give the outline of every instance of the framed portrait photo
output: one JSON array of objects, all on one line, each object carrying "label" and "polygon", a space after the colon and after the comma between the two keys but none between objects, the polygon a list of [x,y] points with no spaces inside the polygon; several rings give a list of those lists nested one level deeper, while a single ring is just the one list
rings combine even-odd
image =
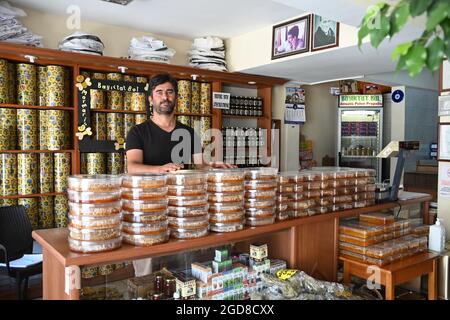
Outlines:
[{"label": "framed portrait photo", "polygon": [[330,48],[339,46],[339,23],[332,20],[326,19],[321,16],[313,14],[311,18],[312,22],[312,37],[311,41],[312,45],[311,51],[316,51]]},{"label": "framed portrait photo", "polygon": [[272,49],[272,60],[283,57],[309,51],[310,33],[310,15],[302,17],[280,24],[273,26]]}]

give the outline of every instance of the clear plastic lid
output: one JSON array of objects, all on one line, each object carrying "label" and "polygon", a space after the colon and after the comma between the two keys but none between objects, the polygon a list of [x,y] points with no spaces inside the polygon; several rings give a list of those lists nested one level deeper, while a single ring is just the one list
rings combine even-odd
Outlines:
[{"label": "clear plastic lid", "polygon": [[82,241],[74,239],[68,237],[69,247],[71,251],[83,253],[88,253],[101,252],[110,251],[121,247],[122,243],[122,236],[114,239],[103,241]]},{"label": "clear plastic lid", "polygon": [[207,181],[210,183],[243,183],[245,176],[245,171],[241,169],[216,170],[214,169],[207,172]]},{"label": "clear plastic lid", "polygon": [[384,235],[385,231],[383,226],[372,226],[364,224],[359,221],[351,221],[349,222],[341,222],[339,227],[339,231],[341,234],[345,234],[356,237],[364,238],[368,238],[373,237],[379,235]]},{"label": "clear plastic lid", "polygon": [[320,172],[313,172],[308,170],[307,173],[307,181],[311,181],[309,182],[316,181],[321,181],[322,179],[322,173]]},{"label": "clear plastic lid", "polygon": [[347,258],[348,259],[353,260],[364,263],[366,261],[366,257],[363,255],[350,251],[344,250],[340,250],[339,252],[339,256],[343,258]]},{"label": "clear plastic lid", "polygon": [[334,204],[334,202],[335,198],[333,197],[323,197],[318,200],[318,204],[321,206],[329,206]]},{"label": "clear plastic lid", "polygon": [[429,225],[418,225],[411,228],[411,233],[413,233],[415,235],[420,235],[418,236],[424,235],[428,235],[429,233]]},{"label": "clear plastic lid", "polygon": [[294,211],[290,213],[289,212],[277,213],[275,217],[275,220],[278,221],[284,221],[290,219],[295,215],[295,211]]},{"label": "clear plastic lid", "polygon": [[264,200],[270,199],[268,200],[275,198],[276,196],[276,191],[274,190],[266,190],[262,191],[258,190],[246,190],[244,194],[244,197],[247,199],[266,199]]},{"label": "clear plastic lid", "polygon": [[375,192],[376,190],[376,185],[374,184],[369,184],[364,186],[364,191],[369,192]]},{"label": "clear plastic lid", "polygon": [[299,193],[303,192],[304,188],[303,185],[299,184],[281,184],[277,186],[277,192],[282,193]]},{"label": "clear plastic lid", "polygon": [[308,176],[305,174],[298,172],[280,172],[278,176],[278,183],[281,184],[295,184],[306,181]]},{"label": "clear plastic lid", "polygon": [[388,213],[374,212],[370,213],[364,213],[359,215],[359,220],[362,222],[366,222],[371,224],[380,225],[384,225],[393,224],[395,219],[393,215]]},{"label": "clear plastic lid", "polygon": [[332,206],[320,206],[322,207],[318,207],[317,209],[320,214],[323,214],[328,213],[333,211],[332,208]]},{"label": "clear plastic lid", "polygon": [[207,214],[208,215],[201,216],[182,218],[174,217],[170,217],[168,218],[169,224],[169,228],[172,229],[195,229],[208,227],[209,223],[209,215]]},{"label": "clear plastic lid", "polygon": [[167,209],[168,199],[151,201],[139,200],[129,200],[123,199],[122,202],[122,208],[124,211],[133,212],[137,211],[138,212],[154,212],[163,211]]},{"label": "clear plastic lid", "polygon": [[244,187],[243,183],[234,184],[224,183],[208,183],[207,187],[207,191],[211,193],[236,193],[243,192],[244,188]]},{"label": "clear plastic lid", "polygon": [[171,236],[177,239],[193,239],[203,237],[208,235],[209,233],[209,227],[204,227],[206,228],[194,229],[171,229],[170,232]]},{"label": "clear plastic lid", "polygon": [[353,202],[353,195],[342,195],[334,197],[334,202],[337,203],[348,203]]},{"label": "clear plastic lid", "polygon": [[315,190],[311,191],[307,191],[303,193],[305,198],[308,199],[319,199],[321,196],[320,190]]},{"label": "clear plastic lid", "polygon": [[274,216],[275,211],[272,209],[261,209],[251,208],[245,210],[245,216],[248,217],[252,217],[267,218],[273,216]]},{"label": "clear plastic lid", "polygon": [[276,198],[277,203],[290,202],[295,201],[299,201],[303,199],[303,194],[299,193],[284,193],[280,194],[277,194]]},{"label": "clear plastic lid", "polygon": [[202,206],[208,204],[208,196],[206,195],[204,196],[168,196],[168,204],[171,206],[189,207],[192,206]]},{"label": "clear plastic lid", "polygon": [[115,175],[93,175],[82,174],[78,175],[73,175],[68,177],[68,189],[79,192],[83,191],[88,192],[105,192],[116,191],[120,188],[121,182],[122,177]]},{"label": "clear plastic lid", "polygon": [[243,230],[245,222],[245,218],[239,222],[233,223],[211,223],[210,228],[211,231],[221,233],[230,232],[234,232],[238,231]]},{"label": "clear plastic lid", "polygon": [[70,190],[68,190],[68,199],[70,202],[81,203],[99,204],[104,203],[119,201],[120,199],[120,189],[106,193],[90,192],[81,192]]},{"label": "clear plastic lid", "polygon": [[354,187],[344,187],[340,188],[337,188],[336,191],[336,195],[351,195],[357,192],[357,189]]},{"label": "clear plastic lid", "polygon": [[150,234],[161,233],[167,230],[168,226],[168,220],[166,219],[167,220],[163,220],[150,223],[137,223],[123,222],[122,227],[122,231],[128,234],[133,234],[137,235],[142,234]]},{"label": "clear plastic lid", "polygon": [[349,251],[358,254],[365,255],[366,251],[366,247],[367,248],[369,247],[360,246],[353,244],[345,242],[340,241],[339,244],[339,249],[342,250]]},{"label": "clear plastic lid", "polygon": [[209,205],[205,205],[201,206],[183,207],[179,207],[169,206],[168,208],[169,216],[174,217],[178,217],[183,218],[188,217],[203,216],[207,214],[208,214]]},{"label": "clear plastic lid", "polygon": [[167,194],[171,196],[202,196],[206,194],[207,189],[205,184],[202,184],[198,185],[186,185],[188,186],[180,185],[168,186],[168,190]]},{"label": "clear plastic lid", "polygon": [[318,181],[312,181],[314,182],[310,182],[306,183],[306,189],[310,191],[313,190],[320,190],[321,188],[321,186],[322,182]]},{"label": "clear plastic lid", "polygon": [[167,242],[169,239],[169,234],[170,234],[169,230],[167,230],[160,233],[141,235],[135,235],[124,233],[123,236],[123,241],[126,243],[137,246],[149,246],[153,245]]},{"label": "clear plastic lid", "polygon": [[248,190],[258,190],[256,191],[265,190],[275,190],[277,186],[277,182],[275,180],[271,181],[263,181],[251,180],[249,181],[245,181],[245,189]]},{"label": "clear plastic lid", "polygon": [[394,249],[391,245],[383,243],[382,243],[367,247],[366,254],[368,256],[377,259],[384,259],[393,255],[395,250]]},{"label": "clear plastic lid", "polygon": [[209,212],[212,213],[237,213],[242,211],[244,207],[242,202],[237,202],[239,203],[216,203],[210,204],[209,208]]},{"label": "clear plastic lid", "polygon": [[123,221],[134,223],[150,223],[167,220],[167,216],[168,212],[167,210],[161,210],[163,211],[145,212],[137,212],[139,211],[130,212],[124,211],[122,212],[123,216]]},{"label": "clear plastic lid", "polygon": [[334,181],[336,180],[324,180],[326,181],[321,181],[320,186],[321,189],[326,189],[335,188],[334,183],[335,185]]},{"label": "clear plastic lid", "polygon": [[248,180],[266,181],[267,180],[276,180],[277,178],[278,170],[277,168],[263,167],[259,167],[261,168],[257,168],[246,170],[245,173],[245,179]]},{"label": "clear plastic lid", "polygon": [[217,223],[236,223],[242,220],[245,216],[244,212],[239,212],[241,213],[221,214],[211,214],[209,220],[210,224]]},{"label": "clear plastic lid", "polygon": [[243,193],[209,193],[208,196],[208,202],[212,203],[219,202],[236,202],[243,201],[244,197]]},{"label": "clear plastic lid", "polygon": [[167,184],[170,185],[198,185],[205,184],[207,180],[207,174],[208,173],[199,171],[193,170],[181,170],[171,173],[169,173],[167,177]]},{"label": "clear plastic lid", "polygon": [[301,201],[297,201],[295,207],[296,205],[297,209],[302,209],[302,210],[311,208],[317,205],[315,200],[303,200]]},{"label": "clear plastic lid", "polygon": [[276,201],[274,200],[266,200],[250,199],[246,199],[245,203],[244,201],[244,206],[246,209],[253,208],[263,209],[267,208],[271,208],[273,209],[276,203]]},{"label": "clear plastic lid", "polygon": [[343,233],[339,233],[339,241],[347,242],[361,246],[368,246],[376,244],[385,241],[384,239],[384,235],[383,234],[368,238],[363,238],[351,236]]},{"label": "clear plastic lid", "polygon": [[275,223],[275,215],[274,215],[271,217],[248,217],[247,215],[246,220],[246,225],[251,227],[255,227],[260,226],[267,225]]},{"label": "clear plastic lid", "polygon": [[376,175],[376,170],[372,169],[354,169],[355,175],[357,178],[362,177],[375,177]]},{"label": "clear plastic lid", "polygon": [[84,216],[99,217],[116,216],[120,213],[121,209],[121,204],[120,200],[115,202],[104,203],[96,204],[91,204],[77,203],[69,202],[69,211],[71,215],[76,216]]},{"label": "clear plastic lid", "polygon": [[320,190],[320,197],[325,197],[336,196],[337,194],[336,189],[326,189],[324,190]]},{"label": "clear plastic lid", "polygon": [[73,215],[69,213],[69,220],[71,225],[76,228],[95,229],[102,229],[109,228],[120,227],[122,220],[122,216],[120,213],[112,216],[101,217]]},{"label": "clear plastic lid", "polygon": [[167,187],[162,187],[160,188],[147,189],[139,188],[121,188],[121,195],[122,199],[133,200],[160,200],[165,198],[167,194]]},{"label": "clear plastic lid", "polygon": [[362,201],[357,201],[353,202],[353,207],[356,208],[362,208],[368,206],[366,202],[366,200],[360,200]]},{"label": "clear plastic lid", "polygon": [[121,236],[121,225],[112,228],[100,229],[82,229],[84,228],[79,229],[69,224],[69,237],[75,240],[88,241],[102,241],[117,238]]},{"label": "clear plastic lid", "polygon": [[166,186],[167,174],[148,173],[143,174],[128,174],[123,176],[122,186],[128,188],[160,188]]},{"label": "clear plastic lid", "polygon": [[360,178],[354,179],[355,181],[355,185],[357,186],[361,186],[371,184],[375,184],[375,178],[373,177],[366,177],[364,178]]}]

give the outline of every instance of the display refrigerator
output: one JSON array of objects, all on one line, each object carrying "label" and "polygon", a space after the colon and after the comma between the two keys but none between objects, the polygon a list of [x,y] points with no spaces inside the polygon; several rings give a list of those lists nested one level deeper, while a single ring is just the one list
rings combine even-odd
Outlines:
[{"label": "display refrigerator", "polygon": [[338,128],[337,157],[339,166],[346,167],[376,169],[376,174],[377,182],[381,182],[382,170],[382,162],[381,158],[377,158],[377,154],[382,150],[383,114],[383,100],[382,95],[339,95],[338,118]]}]

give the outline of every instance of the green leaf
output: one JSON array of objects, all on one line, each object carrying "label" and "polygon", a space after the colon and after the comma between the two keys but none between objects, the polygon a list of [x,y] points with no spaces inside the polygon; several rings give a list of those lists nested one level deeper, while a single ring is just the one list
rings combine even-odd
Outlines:
[{"label": "green leaf", "polygon": [[369,34],[370,33],[370,29],[368,28],[366,24],[362,24],[358,32],[358,48],[361,48],[362,42]]},{"label": "green leaf", "polygon": [[402,55],[398,61],[396,68],[397,73],[398,72],[404,69],[405,69],[406,65],[406,55]]},{"label": "green leaf", "polygon": [[427,0],[410,0],[410,12],[412,17],[418,16],[424,13],[432,3],[431,1]]},{"label": "green leaf", "polygon": [[395,8],[390,17],[390,36],[392,36],[396,33],[397,33],[404,27],[408,20],[409,16],[409,4],[405,2],[406,3],[401,3],[400,5]]},{"label": "green leaf", "polygon": [[384,15],[380,14],[379,19],[378,27],[374,28],[370,31],[370,38],[371,44],[374,48],[378,48],[380,44],[389,33],[390,29],[390,24],[388,18]]},{"label": "green leaf", "polygon": [[394,50],[392,54],[392,59],[393,61],[397,60],[400,56],[402,56],[406,55],[408,51],[411,47],[412,46],[412,42],[407,42],[397,46]]},{"label": "green leaf", "polygon": [[406,59],[405,63],[411,77],[414,77],[420,73],[425,65],[426,65],[427,53],[427,52],[425,48],[422,44],[415,42],[408,52],[406,56],[405,55]]},{"label": "green leaf", "polygon": [[442,0],[433,5],[433,6],[429,12],[426,27],[426,31],[430,31],[436,28],[437,25],[441,23],[450,13],[450,2],[447,0]]},{"label": "green leaf", "polygon": [[436,71],[440,66],[444,57],[445,44],[443,40],[439,37],[436,37],[430,44],[427,48],[427,67],[432,71]]},{"label": "green leaf", "polygon": [[374,19],[380,12],[380,11],[384,10],[389,7],[386,3],[380,2],[376,4],[368,7],[366,14],[363,19],[364,23],[366,24],[370,24],[370,21]]}]

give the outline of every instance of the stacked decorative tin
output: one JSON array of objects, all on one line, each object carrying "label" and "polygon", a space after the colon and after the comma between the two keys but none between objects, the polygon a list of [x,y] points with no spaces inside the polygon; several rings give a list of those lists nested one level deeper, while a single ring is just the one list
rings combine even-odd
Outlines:
[{"label": "stacked decorative tin", "polygon": [[112,250],[120,247],[122,242],[121,227],[121,210],[120,193],[121,177],[112,175],[75,175],[68,178],[69,189],[68,193],[70,210],[69,215],[69,246],[72,251],[87,253],[94,252],[99,252]]},{"label": "stacked decorative tin", "polygon": [[167,197],[166,175],[162,174],[131,174],[123,177],[121,192],[123,220],[123,236],[124,242],[138,246],[149,246],[160,243],[167,242],[169,238],[168,222],[167,215],[167,206],[168,202]]},{"label": "stacked decorative tin", "polygon": [[[245,202],[244,202],[246,218],[246,225],[254,227],[269,224],[273,224],[275,220],[276,192],[277,186],[277,168],[266,168],[262,167],[246,171],[245,178]],[[261,194],[265,194],[267,198],[260,198]]]},{"label": "stacked decorative tin", "polygon": [[277,199],[276,208],[276,219],[280,221],[301,216],[303,211],[299,210],[302,206],[303,194],[303,186],[301,183],[305,178],[306,176],[298,172],[285,172],[278,175],[278,182],[276,198]]},{"label": "stacked decorative tin", "polygon": [[169,205],[169,226],[172,237],[179,239],[190,239],[202,237],[208,235],[209,231],[208,199],[206,187],[206,181],[207,175],[205,172],[197,171],[183,170],[168,174],[167,180]]},{"label": "stacked decorative tin", "polygon": [[239,169],[235,170],[230,169],[228,170],[212,170],[208,172],[207,186],[210,217],[210,227],[211,231],[220,232],[232,232],[242,230],[245,224],[244,201],[244,184],[245,172]]}]

